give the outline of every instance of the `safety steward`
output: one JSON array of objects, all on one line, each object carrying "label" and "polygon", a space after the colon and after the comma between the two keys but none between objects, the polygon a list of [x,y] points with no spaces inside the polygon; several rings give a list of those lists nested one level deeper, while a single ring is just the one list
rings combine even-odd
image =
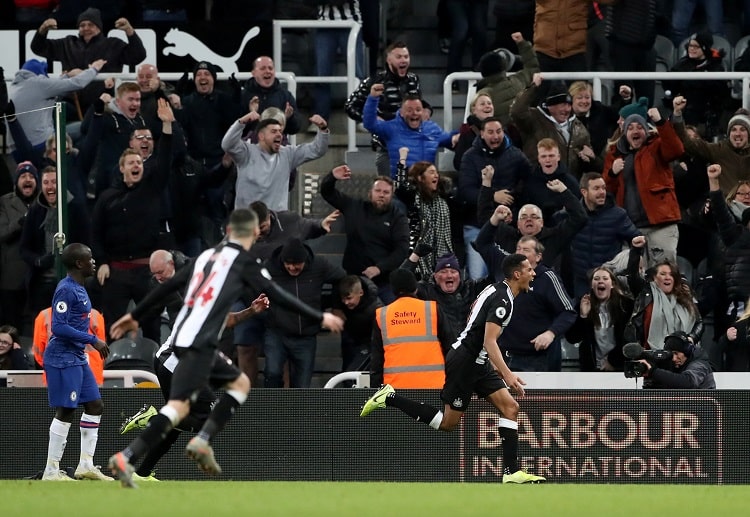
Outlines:
[{"label": "safety steward", "polygon": [[[38,313],[34,321],[33,340],[33,351],[35,360],[39,367],[43,367],[43,361],[44,351],[49,340],[52,334],[51,327],[51,314],[52,308],[48,307]],[[104,360],[99,352],[88,345],[85,350],[88,363],[99,386],[103,385],[104,378],[103,374],[104,366]],[[104,319],[102,313],[92,307],[89,325],[89,333],[96,336],[103,341],[106,339],[106,329]],[[46,378],[43,372],[44,385],[46,385]]]},{"label": "safety steward", "polygon": [[396,388],[442,388],[445,380],[445,366],[444,355],[450,345],[450,331],[447,318],[441,316],[441,311],[436,302],[421,300],[416,297],[417,287],[417,279],[412,272],[404,269],[397,269],[390,274],[389,278],[392,289],[397,298],[392,304],[377,309],[375,316],[377,327],[373,329],[371,357],[371,385],[376,386],[386,383]]}]

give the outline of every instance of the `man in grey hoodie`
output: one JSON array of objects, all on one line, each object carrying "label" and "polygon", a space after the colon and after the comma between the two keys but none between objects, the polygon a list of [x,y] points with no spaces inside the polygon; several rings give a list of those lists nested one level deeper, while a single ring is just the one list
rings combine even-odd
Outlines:
[{"label": "man in grey hoodie", "polygon": [[266,119],[259,122],[256,128],[259,143],[253,144],[241,138],[245,124],[250,120],[252,113],[248,113],[232,124],[222,140],[222,149],[230,155],[236,164],[237,170],[235,209],[246,208],[254,201],[263,201],[269,209],[277,211],[288,210],[289,179],[291,171],[305,163],[321,157],[327,152],[330,132],[326,120],[319,115],[310,116],[309,122],[318,127],[318,133],[313,141],[305,144],[282,146],[283,127],[277,119]]},{"label": "man in grey hoodie", "polygon": [[[56,97],[82,89],[91,82],[106,63],[102,58],[91,63],[88,69],[75,75],[64,75],[60,77],[48,77],[47,72],[47,62],[34,59],[30,59],[23,64],[21,69],[16,72],[14,79],[8,89],[9,98],[14,104],[18,120],[32,146],[43,152],[46,140],[54,131],[52,111],[43,108],[51,108],[55,105]],[[13,155],[18,163],[30,158]]]}]

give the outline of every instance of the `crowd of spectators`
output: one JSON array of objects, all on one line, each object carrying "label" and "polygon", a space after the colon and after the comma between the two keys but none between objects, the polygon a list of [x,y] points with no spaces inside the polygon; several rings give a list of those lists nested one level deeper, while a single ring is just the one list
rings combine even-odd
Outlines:
[{"label": "crowd of spectators", "polygon": [[[733,104],[728,85],[721,81],[664,81],[674,96],[655,100],[653,85],[644,81],[616,83],[613,98],[595,102],[588,82],[545,81],[544,72],[587,70],[587,31],[602,30],[610,47],[595,67],[618,69],[620,52],[640,52],[639,66],[649,61],[663,6],[656,0],[643,0],[638,40],[627,39],[631,14],[624,1],[537,0],[536,11],[524,12],[527,2],[496,1],[493,13],[507,12],[513,2],[518,19],[536,13],[537,22],[531,34],[522,20],[505,34],[518,52],[472,52],[472,63],[483,76],[470,100],[470,115],[460,127],[445,130],[433,121],[406,42],[397,40],[384,49],[383,70],[362,79],[341,110],[369,131],[378,157],[366,198],[354,197],[345,187],[353,172],[343,164],[322,177],[319,194],[337,211],[323,220],[305,220],[289,209],[289,194],[296,186],[296,168],[329,152],[329,117],[336,111],[325,88],[316,90],[318,112],[307,116],[278,80],[272,58],[258,55],[247,83],[220,84],[215,63],[198,61],[188,82],[170,86],[160,79],[156,64],[145,63],[143,46],[129,19],[88,7],[75,18],[80,35],[57,40],[46,37],[59,21],[18,4],[17,16],[39,23],[31,47],[48,61],[28,60],[16,74],[0,107],[9,138],[3,138],[5,187],[0,204],[0,320],[23,331],[31,318],[48,306],[54,287],[58,202],[68,206],[68,240],[91,245],[99,273],[86,285],[109,326],[152,287],[153,253],[179,253],[191,258],[220,240],[228,211],[251,206],[259,213],[261,234],[256,257],[265,261],[274,280],[311,305],[330,304],[357,324],[348,325],[342,344],[343,368],[365,368],[371,326],[362,331],[368,313],[395,300],[388,278],[395,269],[410,269],[419,278],[418,298],[436,301],[455,335],[481,287],[502,279],[501,262],[506,255],[522,253],[536,271],[531,290],[515,299],[516,315],[503,335],[503,352],[512,370],[561,371],[564,340],[579,344],[581,370],[622,370],[624,343],[635,340],[646,348],[663,349],[665,336],[682,331],[693,345],[704,346],[716,370],[747,370],[746,331],[750,246],[750,113]],[[316,326],[301,317],[272,308],[267,315],[236,327],[233,342],[240,365],[255,380],[261,349],[266,358],[266,386],[309,387],[314,370]],[[67,185],[57,185],[50,105],[56,97],[73,96],[83,112],[82,131],[66,144]],[[475,9],[489,10],[488,1],[445,2],[453,18],[446,71],[459,71],[466,38],[483,51]],[[725,35],[707,6],[708,29],[679,40],[686,52],[673,69],[710,72],[723,69],[713,38]],[[339,215],[347,239],[340,268],[302,241],[327,234]],[[318,2],[321,20],[356,16],[365,0]],[[138,82],[108,83],[92,79],[125,64],[138,65]],[[437,153],[440,146],[455,150],[455,172],[438,171]],[[162,12],[189,17],[166,2],[142,2],[153,17]],[[340,34],[317,35],[320,53],[336,51]],[[142,325],[145,337],[160,341],[159,319]],[[287,140],[307,126],[315,136],[297,146]],[[107,23],[126,32],[128,42],[104,36]],[[63,77],[48,76],[48,62],[63,61]],[[564,26],[571,34],[551,40],[549,31]],[[682,25],[672,27],[672,37],[682,38]],[[330,300],[320,295],[332,283]]]}]

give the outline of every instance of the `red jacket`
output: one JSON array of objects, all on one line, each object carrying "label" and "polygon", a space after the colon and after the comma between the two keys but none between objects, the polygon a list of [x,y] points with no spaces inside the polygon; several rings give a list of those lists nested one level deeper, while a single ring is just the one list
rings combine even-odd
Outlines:
[{"label": "red jacket", "polygon": [[[635,175],[640,199],[650,224],[655,225],[681,221],[681,214],[675,191],[674,179],[670,163],[684,154],[684,148],[670,121],[666,121],[658,127],[658,135],[650,137],[635,154]],[[618,205],[624,208],[625,196],[625,181],[622,173],[615,175],[612,171],[612,165],[615,160],[624,156],[615,145],[611,145],[606,156],[603,175],[608,191],[613,194]]]}]

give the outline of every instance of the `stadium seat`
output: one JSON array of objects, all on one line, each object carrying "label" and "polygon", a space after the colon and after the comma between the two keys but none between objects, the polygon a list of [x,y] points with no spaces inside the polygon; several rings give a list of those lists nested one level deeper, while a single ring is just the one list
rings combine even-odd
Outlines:
[{"label": "stadium seat", "polygon": [[656,53],[656,71],[670,71],[675,62],[676,58],[674,45],[670,39],[662,35],[657,35],[654,45],[654,50]]},{"label": "stadium seat", "polygon": [[159,347],[157,343],[152,340],[141,337],[135,339],[129,338],[123,338],[114,342],[109,345],[110,353],[105,362],[105,369],[116,370],[138,369],[154,373],[153,361],[156,353]]},{"label": "stadium seat", "polygon": [[[750,43],[750,34],[739,39],[734,48],[734,54],[732,62],[732,71],[735,71],[735,66]],[[732,97],[738,100],[742,100],[742,81],[738,80],[734,80],[732,83]]]},{"label": "stadium seat", "polygon": [[681,275],[692,289],[694,285],[694,268],[691,262],[686,258],[681,256],[677,256],[677,264]]}]

